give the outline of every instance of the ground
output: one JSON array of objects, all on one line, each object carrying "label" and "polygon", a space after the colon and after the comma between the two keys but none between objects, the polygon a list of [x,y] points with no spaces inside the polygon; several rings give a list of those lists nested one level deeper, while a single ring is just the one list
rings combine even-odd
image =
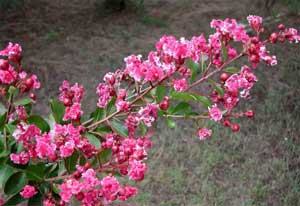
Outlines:
[{"label": "ground", "polygon": [[[204,205],[263,206],[291,206],[300,204],[300,131],[299,126],[300,114],[299,110],[300,94],[298,79],[300,79],[299,46],[273,47],[273,52],[277,53],[280,65],[273,68],[261,67],[257,74],[261,80],[254,90],[252,99],[245,108],[254,108],[257,114],[254,120],[243,120],[240,133],[234,133],[212,124],[215,130],[214,137],[204,143],[198,140],[194,129],[187,123],[179,122],[175,130],[167,129],[163,121],[158,128],[158,134],[153,137],[154,146],[149,155],[149,171],[144,181],[136,184],[140,189],[140,193],[131,203],[139,205],[175,205],[200,206]],[[211,19],[231,17],[243,22],[248,14],[258,14],[268,18],[268,28],[275,28],[276,21],[282,21],[287,24],[299,27],[299,16],[286,14],[286,9],[281,5],[268,10],[262,0],[153,0],[145,1],[145,10],[129,8],[123,11],[110,13],[100,6],[95,6],[96,0],[51,0],[28,0],[22,12],[7,14],[0,23],[0,44],[4,46],[7,41],[19,42],[23,46],[25,67],[37,73],[43,85],[38,94],[38,102],[34,111],[48,114],[48,99],[57,95],[59,86],[62,80],[67,79],[84,85],[86,89],[85,109],[90,112],[95,106],[97,97],[95,91],[98,82],[102,80],[103,74],[122,67],[123,58],[130,54],[146,54],[153,48],[156,41],[164,34],[189,37],[203,32],[206,36],[210,32],[209,23]],[[279,19],[269,18],[273,13],[283,15]]]}]

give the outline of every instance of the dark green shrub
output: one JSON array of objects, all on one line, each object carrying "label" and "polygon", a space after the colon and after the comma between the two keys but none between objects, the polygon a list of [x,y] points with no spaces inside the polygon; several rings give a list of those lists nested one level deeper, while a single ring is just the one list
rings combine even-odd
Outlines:
[{"label": "dark green shrub", "polygon": [[283,3],[287,5],[290,11],[294,13],[298,13],[300,10],[300,1],[298,0],[281,0]]},{"label": "dark green shrub", "polygon": [[97,10],[114,11],[121,11],[127,9],[133,10],[139,12],[139,11],[144,9],[144,0],[97,0],[96,3]]},{"label": "dark green shrub", "polygon": [[0,12],[4,13],[9,10],[16,10],[23,7],[24,4],[24,0],[0,0]]}]

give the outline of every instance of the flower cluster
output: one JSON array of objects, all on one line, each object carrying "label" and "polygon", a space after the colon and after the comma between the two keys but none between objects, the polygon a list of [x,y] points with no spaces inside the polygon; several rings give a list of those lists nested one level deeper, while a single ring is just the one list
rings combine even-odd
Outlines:
[{"label": "flower cluster", "polygon": [[30,198],[36,194],[37,194],[37,192],[35,188],[35,187],[28,185],[26,185],[20,193],[22,197],[26,198],[26,199]]},{"label": "flower cluster", "polygon": [[68,179],[64,181],[64,183],[59,186],[60,190],[60,195],[64,203],[70,202],[73,195],[82,205],[96,205],[100,202],[107,204],[118,199],[122,201],[125,201],[132,196],[137,195],[137,189],[133,187],[129,186],[122,186],[116,178],[111,176],[104,176],[101,180],[97,178],[96,173],[93,169],[89,169],[86,167],[77,166],[77,171],[80,175],[73,178]]},{"label": "flower cluster", "polygon": [[[278,31],[273,33],[265,40],[260,39],[264,30],[261,17],[252,15],[247,18],[250,28],[254,30],[254,35],[249,34],[244,25],[238,23],[235,19],[213,20],[210,27],[216,31],[207,38],[202,34],[188,39],[165,35],[155,44],[155,50],[150,52],[145,59],[140,55],[130,55],[124,59],[125,65],[123,69],[107,73],[97,87],[96,92],[98,99],[96,110],[86,120],[81,109],[84,88],[78,84],[71,85],[68,81],[64,81],[60,87],[59,102],[51,103],[52,115],[50,124],[42,118],[31,114],[30,109],[36,98],[34,93],[26,94],[40,87],[37,77],[22,70],[21,61],[21,46],[10,43],[0,54],[0,93],[8,109],[0,118],[0,130],[5,139],[3,147],[8,154],[3,167],[9,167],[6,171],[12,171],[11,179],[15,171],[10,167],[21,167],[29,174],[34,173],[28,180],[20,180],[24,187],[18,190],[23,199],[31,199],[38,193],[44,195],[41,204],[46,206],[79,204],[85,206],[108,205],[115,201],[125,201],[138,193],[137,188],[121,184],[120,177],[133,181],[143,181],[147,171],[147,150],[152,146],[151,138],[155,124],[159,117],[176,118],[206,119],[229,128],[235,132],[240,131],[240,124],[232,122],[232,119],[242,117],[253,118],[255,114],[253,110],[242,112],[236,112],[240,100],[247,100],[251,97],[250,91],[258,80],[254,73],[259,63],[263,62],[270,66],[277,65],[276,57],[267,50],[267,44],[290,42],[298,43],[300,39],[299,31],[293,28],[286,28],[282,24],[278,26]],[[213,131],[203,125],[199,125],[200,121],[195,121],[198,128],[198,136],[201,141],[212,137]],[[242,57],[246,57],[251,66],[244,65],[240,68],[228,68],[229,64]],[[194,88],[204,82],[209,84],[201,94]],[[194,101],[200,103],[202,107],[192,107],[188,101]],[[10,194],[6,194],[0,200],[0,206]],[[207,111],[193,111],[203,107]],[[179,104],[170,100],[180,100]],[[214,76],[221,73],[218,79]],[[35,174],[34,168],[39,168]],[[173,121],[170,126],[174,127]],[[42,176],[39,171],[43,171]]]},{"label": "flower cluster", "polygon": [[[22,93],[28,92],[31,90],[37,89],[41,86],[38,80],[36,75],[30,75],[26,73],[26,72],[22,70],[21,64],[22,54],[21,56],[22,49],[20,45],[18,44],[9,43],[5,49],[0,51],[0,56],[6,57],[8,59],[0,59],[0,82],[3,86],[12,85],[20,89]],[[3,96],[7,93],[8,88],[4,87],[2,87],[1,92]]]},{"label": "flower cluster", "polygon": [[77,84],[70,86],[69,82],[65,80],[59,89],[61,92],[60,96],[59,97],[60,101],[66,106],[66,109],[65,114],[63,119],[66,120],[70,120],[79,121],[81,116],[83,113],[83,111],[81,111],[81,102],[83,95],[84,91],[83,87]]}]

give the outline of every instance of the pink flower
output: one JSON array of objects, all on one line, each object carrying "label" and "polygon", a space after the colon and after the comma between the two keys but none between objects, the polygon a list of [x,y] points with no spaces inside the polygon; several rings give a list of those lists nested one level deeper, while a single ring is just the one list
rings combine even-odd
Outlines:
[{"label": "pink flower", "polygon": [[100,184],[100,182],[96,176],[96,172],[92,169],[88,169],[88,170],[83,173],[82,172],[82,177],[84,180],[84,184],[86,185],[85,189],[93,189],[91,188],[95,187]]},{"label": "pink flower", "polygon": [[117,111],[128,111],[130,106],[130,103],[127,101],[121,100],[117,100],[115,106],[116,104]]},{"label": "pink flower", "polygon": [[5,49],[1,51],[0,50],[0,55],[4,56],[8,56],[9,60],[14,61],[12,62],[17,62],[19,63],[21,59],[21,55],[22,49],[20,45],[18,44],[14,44],[10,42],[9,43]]},{"label": "pink flower", "polygon": [[253,30],[258,31],[260,29],[262,22],[262,17],[253,15],[249,15],[247,18],[249,24],[252,28]]},{"label": "pink flower", "polygon": [[43,206],[55,206],[55,201],[49,198],[45,199],[43,201]]},{"label": "pink flower", "polygon": [[206,128],[202,128],[198,130],[198,135],[200,139],[200,140],[204,140],[210,137],[211,137],[212,133],[212,130],[210,130]]},{"label": "pink flower", "polygon": [[222,118],[222,113],[220,109],[218,108],[216,104],[214,105],[210,108],[209,109],[209,115],[212,120],[217,121],[221,120]]},{"label": "pink flower", "polygon": [[4,204],[4,199],[2,198],[0,198],[0,206]]},{"label": "pink flower", "polygon": [[233,38],[234,41],[239,41],[243,43],[247,43],[249,39],[249,37],[244,27],[244,26],[238,24],[236,20],[227,18],[223,21],[218,19],[219,20],[212,20],[211,25],[211,27],[216,29],[217,33],[215,34],[218,36],[223,36],[227,38],[229,37]]},{"label": "pink flower", "polygon": [[65,181],[65,182],[60,185],[59,186],[60,192],[59,194],[62,200],[66,202],[70,202],[71,200],[72,195],[77,194],[85,187],[84,183],[82,183],[74,179],[69,179]]},{"label": "pink flower", "polygon": [[130,114],[125,121],[125,125],[126,125],[129,132],[129,133],[133,134],[135,130],[138,126],[139,122],[139,118],[136,116]]},{"label": "pink flower", "polygon": [[30,198],[36,194],[37,194],[37,192],[35,188],[35,187],[28,185],[26,185],[20,193],[22,197],[27,199]]},{"label": "pink flower", "polygon": [[128,173],[129,178],[134,180],[136,181],[140,181],[144,179],[145,172],[147,171],[147,167],[146,164],[141,162],[141,161],[134,160],[129,163],[129,165],[130,165]]},{"label": "pink flower", "polygon": [[156,120],[157,116],[157,112],[159,107],[157,104],[154,104],[148,103],[146,107],[141,109],[138,113],[139,117],[139,120],[143,122],[147,127],[151,127],[152,123]]},{"label": "pink flower", "polygon": [[237,56],[237,51],[233,48],[229,46],[227,46],[228,54],[229,58],[233,59],[234,58]]},{"label": "pink flower", "polygon": [[24,107],[25,106],[20,105],[18,105],[15,107],[16,111],[16,112],[18,116],[18,120],[27,120],[27,113]]},{"label": "pink flower", "polygon": [[70,102],[74,101],[73,100],[78,103],[80,103],[82,99],[84,91],[84,88],[80,85],[77,83],[72,86],[70,86],[69,82],[66,80],[65,79],[59,89],[61,92],[60,96],[59,97],[60,101],[64,102],[65,99],[70,99]]},{"label": "pink flower", "polygon": [[79,120],[81,116],[83,113],[83,111],[81,109],[81,104],[76,102],[77,103],[75,103],[71,106],[70,107],[66,107],[65,113],[63,119],[63,120],[67,121],[65,120]]},{"label": "pink flower", "polygon": [[67,157],[71,156],[74,151],[74,148],[75,146],[73,141],[69,141],[67,142],[62,146],[60,148],[60,154],[61,152],[60,156],[63,157]]},{"label": "pink flower", "polygon": [[133,55],[126,57],[124,60],[126,64],[126,67],[124,73],[129,75],[131,77],[136,81],[138,81],[138,82],[142,80],[144,74],[141,68],[142,60],[141,61],[142,56],[140,55]]},{"label": "pink flower", "polygon": [[300,39],[300,36],[298,30],[293,28],[290,28],[286,29],[285,32],[284,30],[282,34],[291,44],[292,42],[299,43]]},{"label": "pink flower", "polygon": [[234,96],[227,93],[225,93],[222,100],[222,104],[225,108],[230,110],[236,106],[239,100],[237,96]]},{"label": "pink flower", "polygon": [[186,89],[187,88],[187,84],[186,79],[183,78],[183,79],[178,80],[174,80],[173,85],[174,89],[177,91],[182,91]]},{"label": "pink flower", "polygon": [[201,55],[203,55],[207,53],[208,47],[207,42],[202,33],[199,37],[192,37],[192,39],[190,40],[188,48],[189,48],[189,55],[192,59],[195,62],[199,62],[200,58],[201,60]]},{"label": "pink flower", "polygon": [[11,65],[9,65],[8,70],[0,70],[0,80],[2,84],[10,84],[14,82],[17,78],[17,74],[14,69]]},{"label": "pink flower", "polygon": [[28,143],[30,140],[31,139],[41,135],[41,133],[40,129],[33,124],[29,125],[28,125],[24,123],[19,123],[13,134],[13,136],[17,141],[18,142]]},{"label": "pink flower", "polygon": [[49,157],[55,157],[56,155],[55,153],[56,149],[56,145],[52,143],[51,142],[51,137],[47,134],[44,135],[38,138],[36,138],[37,144],[36,142],[36,147],[35,149],[38,156],[38,157],[43,159]]},{"label": "pink flower", "polygon": [[102,108],[106,107],[106,106],[111,99],[112,97],[111,95],[113,91],[114,91],[112,87],[107,85],[103,83],[100,83],[97,88],[97,93],[99,97],[97,105],[98,107]]},{"label": "pink flower", "polygon": [[23,151],[24,152],[19,153],[21,154],[16,154],[14,153],[10,154],[10,158],[13,163],[16,164],[23,164],[23,165],[28,163],[29,161],[29,155],[28,153]]},{"label": "pink flower", "polygon": [[120,187],[120,185],[118,181],[115,177],[107,176],[101,180],[102,191],[104,196],[106,200],[106,201],[110,202],[116,199],[118,191],[119,191]]},{"label": "pink flower", "polygon": [[136,188],[129,186],[125,186],[122,188],[121,189],[118,194],[118,196],[121,201],[125,201],[131,197],[136,195],[138,191],[137,188]]}]

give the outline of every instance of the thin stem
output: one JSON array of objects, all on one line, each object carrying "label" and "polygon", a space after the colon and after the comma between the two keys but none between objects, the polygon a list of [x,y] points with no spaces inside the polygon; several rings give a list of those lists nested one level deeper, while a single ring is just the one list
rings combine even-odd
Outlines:
[{"label": "thin stem", "polygon": [[171,118],[176,118],[181,119],[179,118],[190,119],[208,119],[209,117],[210,116],[200,115],[189,116],[183,115],[174,115],[168,114],[163,116],[166,116],[164,117]]},{"label": "thin stem", "polygon": [[228,65],[234,61],[238,59],[244,55],[244,53],[242,53],[240,54],[234,58],[226,62],[221,66],[215,70],[205,76],[204,76],[200,79],[195,82],[188,87],[185,91],[187,91],[201,83],[206,80],[210,77],[219,72],[223,69],[224,69],[224,67]]},{"label": "thin stem", "polygon": [[93,118],[90,119],[82,123],[81,125],[84,126],[92,122],[93,120]]},{"label": "thin stem", "polygon": [[[137,102],[137,101],[141,99],[153,89],[159,85],[162,83],[160,82],[162,82],[168,78],[168,76],[166,76],[156,84],[151,86],[146,89],[138,96],[131,102],[130,101],[130,106]],[[96,122],[93,124],[88,126],[87,129],[90,130],[94,130],[95,128],[108,120],[109,120],[114,117],[122,111],[116,111],[105,118]]]}]

